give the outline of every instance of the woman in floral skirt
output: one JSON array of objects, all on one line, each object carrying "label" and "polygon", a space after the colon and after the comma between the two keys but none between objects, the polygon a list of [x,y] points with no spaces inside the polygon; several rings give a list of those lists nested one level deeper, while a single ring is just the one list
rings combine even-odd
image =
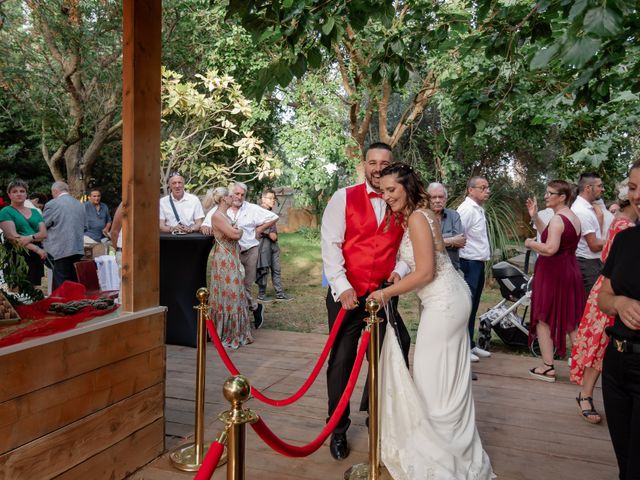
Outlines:
[{"label": "woman in floral skirt", "polygon": [[[598,307],[598,297],[604,277],[600,276],[594,285],[589,295],[572,350],[570,380],[582,387],[577,399],[579,413],[586,421],[593,424],[600,423],[601,417],[595,409],[593,403],[593,390],[602,370],[602,363],[606,347],[610,339],[605,333],[605,328],[612,325],[614,321],[614,316],[610,316],[602,312]],[[617,202],[621,207],[609,228],[606,243],[602,251],[602,261],[605,262],[614,239],[617,234],[622,231],[634,226],[638,217],[636,211],[628,200],[628,179],[616,187],[619,193]]]},{"label": "woman in floral skirt", "polygon": [[224,187],[218,187],[213,192],[213,199],[215,211],[211,217],[211,231],[214,237],[211,271],[211,292],[210,302],[212,309],[212,319],[224,346],[233,349],[253,342],[246,298],[243,282],[244,278],[244,269],[240,261],[239,255],[240,251],[238,241],[242,235],[242,230],[234,225],[226,214],[227,209],[231,206],[231,199],[228,189]]}]

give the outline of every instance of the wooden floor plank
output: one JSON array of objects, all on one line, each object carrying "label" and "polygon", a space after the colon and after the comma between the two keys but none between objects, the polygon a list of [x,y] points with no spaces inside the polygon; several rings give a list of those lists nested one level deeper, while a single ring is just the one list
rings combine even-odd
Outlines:
[{"label": "wooden floor plank", "polygon": [[[579,387],[569,383],[567,363],[557,362],[558,381],[553,384],[538,381],[528,376],[528,369],[540,362],[536,358],[506,353],[494,353],[492,357],[472,365],[480,380],[473,384],[478,429],[499,480],[614,480],[618,474],[606,424],[591,425],[579,417],[575,400]],[[271,330],[258,330],[253,344],[228,353],[239,370],[258,385],[266,395],[279,399],[288,397],[302,385],[311,372],[328,336],[319,334],[304,334]],[[272,452],[249,427],[247,434],[246,478],[265,480],[338,480],[350,465],[367,461],[368,443],[364,412],[357,412],[365,374],[364,370],[351,402],[352,418],[349,439],[352,452],[347,461],[337,462],[331,459],[326,444],[311,456],[301,459],[287,458]],[[195,350],[187,347],[167,346],[166,444],[169,448],[192,437],[194,418]],[[276,434],[290,443],[301,445],[308,443],[322,430],[326,416],[326,374],[324,368],[307,394],[293,405],[282,408],[271,407],[252,399],[246,405],[261,415]],[[213,346],[208,344],[205,416],[205,435],[207,442],[212,441],[222,427],[216,415],[229,407],[222,395],[222,384],[229,375]],[[171,467],[167,453],[131,476],[132,480],[180,480],[194,477]],[[596,408],[603,413],[600,387],[595,392]],[[222,467],[214,476],[215,480],[227,478]]]}]

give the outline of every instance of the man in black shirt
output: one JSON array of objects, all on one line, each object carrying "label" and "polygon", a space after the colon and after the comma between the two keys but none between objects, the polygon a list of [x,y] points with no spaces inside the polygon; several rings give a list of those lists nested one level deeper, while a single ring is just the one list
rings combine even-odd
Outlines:
[{"label": "man in black shirt", "polygon": [[[615,317],[614,325],[606,329],[611,338],[603,362],[602,383],[604,404],[608,426],[619,468],[620,479],[640,479],[640,383],[640,227],[635,227],[619,233],[615,238],[603,270],[604,279],[599,296],[599,306],[602,311]],[[640,160],[633,164],[629,177],[629,200],[635,208],[636,213],[640,213]]]}]

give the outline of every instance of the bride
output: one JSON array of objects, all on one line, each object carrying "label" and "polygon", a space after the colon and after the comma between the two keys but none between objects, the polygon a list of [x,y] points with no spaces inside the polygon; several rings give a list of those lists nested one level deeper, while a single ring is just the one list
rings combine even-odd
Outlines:
[{"label": "bride", "polygon": [[400,258],[411,267],[411,271],[403,280],[369,295],[383,305],[393,296],[416,291],[423,307],[415,345],[413,380],[406,366],[393,329],[388,329],[381,355],[381,458],[394,480],[482,480],[494,478],[489,459],[483,448],[475,423],[475,409],[472,395],[467,322],[471,306],[471,297],[466,283],[453,267],[446,252],[435,213],[428,209],[428,196],[420,179],[407,164],[396,163],[382,170],[380,181],[383,197],[395,215],[390,221],[405,221],[407,227],[399,251]]}]

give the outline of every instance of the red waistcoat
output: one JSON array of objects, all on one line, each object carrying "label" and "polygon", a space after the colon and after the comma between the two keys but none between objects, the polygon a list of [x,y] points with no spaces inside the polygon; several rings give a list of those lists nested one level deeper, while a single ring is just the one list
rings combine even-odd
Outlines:
[{"label": "red waistcoat", "polygon": [[393,215],[388,222],[386,217],[392,214],[388,209],[384,219],[379,226],[364,183],[347,188],[345,213],[346,227],[342,250],[345,262],[346,276],[359,297],[378,288],[381,283],[388,278],[395,266],[397,253],[404,231],[400,222]]}]

